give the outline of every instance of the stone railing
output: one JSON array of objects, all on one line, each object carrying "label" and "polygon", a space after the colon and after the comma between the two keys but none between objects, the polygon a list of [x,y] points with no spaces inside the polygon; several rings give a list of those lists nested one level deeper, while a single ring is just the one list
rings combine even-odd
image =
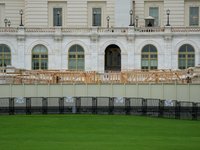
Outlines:
[{"label": "stone railing", "polygon": [[165,31],[164,27],[137,27],[136,29],[135,27],[135,32],[164,32]]},{"label": "stone railing", "polygon": [[55,33],[55,28],[25,28],[25,33]]},{"label": "stone railing", "polygon": [[128,32],[128,28],[98,28],[98,33],[106,33],[113,34],[111,33],[116,34],[127,34]]},{"label": "stone railing", "polygon": [[172,27],[171,32],[200,32],[200,28],[198,27]]},{"label": "stone railing", "polygon": [[200,32],[200,28],[198,27],[167,27],[169,28],[163,27],[135,27],[137,28],[131,27],[124,27],[118,28],[120,27],[106,28],[97,28],[99,27],[93,28],[25,28],[27,27],[21,28],[16,28],[2,27],[4,28],[0,28],[0,34],[16,34],[24,32],[22,33],[25,34],[48,34],[57,34],[57,33],[66,35],[71,34],[71,35],[76,34],[90,34],[94,33],[99,34],[118,34],[122,35],[132,33],[137,33],[141,34],[150,33],[163,33],[167,30],[168,33],[198,33]]},{"label": "stone railing", "polygon": [[62,33],[69,34],[67,33],[72,34],[86,34],[91,33],[91,29],[89,28],[62,28]]},{"label": "stone railing", "polygon": [[16,28],[11,28],[8,27],[4,28],[0,28],[0,33],[17,33],[18,31],[18,29]]}]

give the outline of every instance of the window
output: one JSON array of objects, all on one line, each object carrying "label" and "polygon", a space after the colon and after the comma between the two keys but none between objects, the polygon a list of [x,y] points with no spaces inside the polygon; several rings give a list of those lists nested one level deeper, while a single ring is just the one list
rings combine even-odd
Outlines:
[{"label": "window", "polygon": [[40,69],[48,69],[48,53],[46,47],[42,45],[39,45],[35,46],[32,52],[32,68],[33,70]]},{"label": "window", "polygon": [[9,47],[5,45],[0,45],[0,67],[6,67],[6,66],[11,64],[11,52]]},{"label": "window", "polygon": [[101,8],[93,8],[93,25],[100,26],[101,26]]},{"label": "window", "polygon": [[190,10],[190,26],[199,26],[199,8],[197,7],[191,7]]},{"label": "window", "polygon": [[154,26],[158,26],[158,8],[150,8],[150,16],[155,18],[155,21],[154,24],[155,22]]},{"label": "window", "polygon": [[152,45],[149,45],[145,46],[142,50],[142,69],[157,69],[157,49]]},{"label": "window", "polygon": [[53,11],[53,26],[57,26],[58,24],[58,14],[57,16],[58,10],[60,14],[59,17],[59,25],[62,26],[62,8],[54,8]]},{"label": "window", "polygon": [[72,70],[84,70],[84,51],[82,47],[78,45],[75,45],[71,47],[69,51],[69,69]]},{"label": "window", "polygon": [[190,67],[194,67],[195,65],[195,55],[194,48],[190,45],[183,45],[179,50],[179,55],[178,53],[179,57],[178,55],[179,59],[179,69],[186,69]]}]

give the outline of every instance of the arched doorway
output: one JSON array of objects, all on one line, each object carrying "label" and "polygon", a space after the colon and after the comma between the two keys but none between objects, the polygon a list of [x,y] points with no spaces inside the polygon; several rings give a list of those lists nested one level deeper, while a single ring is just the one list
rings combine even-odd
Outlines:
[{"label": "arched doorway", "polygon": [[116,45],[110,45],[106,48],[105,53],[105,70],[116,71],[121,71],[121,52],[120,48]]}]

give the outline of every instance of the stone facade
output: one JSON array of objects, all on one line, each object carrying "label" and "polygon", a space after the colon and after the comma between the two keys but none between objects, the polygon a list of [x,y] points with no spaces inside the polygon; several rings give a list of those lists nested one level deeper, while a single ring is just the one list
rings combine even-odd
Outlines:
[{"label": "stone facade", "polygon": [[[132,69],[141,69],[141,55],[143,47],[147,45],[153,45],[157,50],[157,69],[178,69],[178,55],[180,47],[185,44],[190,45],[195,49],[195,65],[200,64],[200,51],[199,47],[200,39],[200,27],[187,27],[189,20],[185,15],[188,15],[188,6],[196,7],[200,5],[199,1],[194,1],[190,3],[186,0],[162,0],[157,3],[149,1],[141,0],[135,0],[134,2],[130,0],[123,1],[126,5],[122,6],[122,0],[105,0],[107,1],[97,0],[90,1],[85,0],[53,1],[42,0],[38,1],[26,0],[0,0],[0,11],[4,10],[5,14],[1,15],[1,20],[0,25],[4,26],[2,17],[7,18],[12,22],[11,27],[0,28],[0,45],[7,45],[11,51],[11,65],[17,68],[32,69],[32,51],[35,46],[42,45],[46,47],[48,51],[48,69],[68,69],[69,64],[69,49],[74,45],[80,45],[84,50],[84,71],[105,71],[105,55],[106,48],[113,44],[119,47],[121,55],[121,70]],[[159,11],[164,10],[158,14],[160,14],[161,26],[149,28],[144,27],[144,18],[149,15],[146,9],[150,7],[159,7]],[[106,28],[107,21],[102,19],[102,27],[92,27],[92,16],[89,11],[93,7],[101,8],[103,10],[102,17],[110,16],[110,28]],[[51,22],[48,21],[53,17],[49,13],[50,7],[63,7],[65,14],[62,27],[57,26],[53,27]],[[130,16],[124,14],[129,13],[130,8],[135,8],[133,19],[137,14],[140,18],[138,23],[139,27],[129,26],[128,28]],[[21,8],[24,10],[23,21],[24,27],[19,27],[20,20],[20,16],[18,12]],[[171,26],[165,26],[167,19],[166,10],[171,9],[170,22]],[[9,13],[8,13],[11,8],[15,8]]]}]

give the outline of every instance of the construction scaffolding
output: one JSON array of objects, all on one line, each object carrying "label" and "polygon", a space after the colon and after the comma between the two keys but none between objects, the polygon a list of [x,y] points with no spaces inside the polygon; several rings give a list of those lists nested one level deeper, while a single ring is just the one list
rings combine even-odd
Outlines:
[{"label": "construction scaffolding", "polygon": [[119,72],[121,71],[106,71],[102,72],[98,71],[88,71],[66,70],[31,70],[27,71],[23,70],[10,72],[5,70],[0,70],[0,84],[45,84],[68,83],[200,83],[200,71],[198,71],[178,70],[163,69],[157,70],[141,70],[137,69],[139,70],[126,70]]}]

